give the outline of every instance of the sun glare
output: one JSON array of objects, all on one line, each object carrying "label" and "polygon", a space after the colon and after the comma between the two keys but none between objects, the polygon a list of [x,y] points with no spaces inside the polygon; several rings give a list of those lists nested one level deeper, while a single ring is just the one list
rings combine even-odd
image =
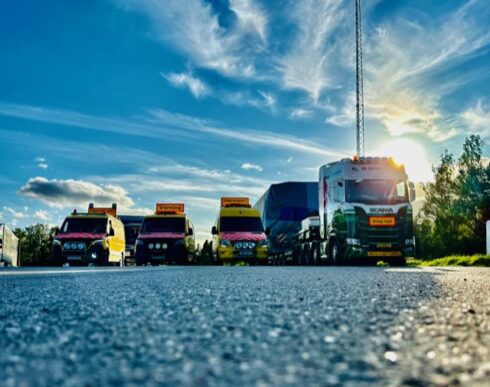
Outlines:
[{"label": "sun glare", "polygon": [[421,145],[411,140],[403,139],[397,139],[385,143],[373,153],[373,156],[380,156],[393,157],[397,162],[405,165],[406,171],[410,180],[416,182],[425,182],[433,180],[433,174],[431,168],[431,164],[427,159],[425,150]]}]

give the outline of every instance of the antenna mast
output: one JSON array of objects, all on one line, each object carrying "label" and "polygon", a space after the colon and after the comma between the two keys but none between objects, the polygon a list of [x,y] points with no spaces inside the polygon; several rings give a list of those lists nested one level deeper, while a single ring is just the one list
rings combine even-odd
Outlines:
[{"label": "antenna mast", "polygon": [[355,0],[356,26],[356,131],[357,153],[357,157],[364,157],[365,149],[364,122],[364,112],[363,89],[363,80],[362,57],[362,39],[361,16],[361,0]]}]

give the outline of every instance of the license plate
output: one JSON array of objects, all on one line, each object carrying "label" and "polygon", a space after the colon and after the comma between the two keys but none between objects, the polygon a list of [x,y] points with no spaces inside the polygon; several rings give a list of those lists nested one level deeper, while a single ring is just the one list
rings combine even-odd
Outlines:
[{"label": "license plate", "polygon": [[400,251],[370,251],[367,253],[368,257],[398,257],[402,255]]},{"label": "license plate", "polygon": [[66,258],[70,261],[79,261],[83,258],[80,256],[69,256]]},{"label": "license plate", "polygon": [[251,251],[239,251],[238,254],[238,256],[243,257],[248,257],[253,256],[253,252]]},{"label": "license plate", "polygon": [[386,227],[395,226],[395,217],[393,216],[371,216],[373,217],[369,217],[369,226],[374,227]]},{"label": "license plate", "polygon": [[166,258],[166,256],[153,256],[152,259],[157,260],[165,260]]}]

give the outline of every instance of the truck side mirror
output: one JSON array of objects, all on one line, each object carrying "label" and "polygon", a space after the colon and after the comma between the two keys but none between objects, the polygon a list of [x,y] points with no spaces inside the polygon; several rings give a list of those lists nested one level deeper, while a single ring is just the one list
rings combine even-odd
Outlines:
[{"label": "truck side mirror", "polygon": [[409,182],[409,198],[411,202],[415,201],[416,199],[416,193],[415,184],[413,182]]},{"label": "truck side mirror", "polygon": [[270,230],[271,232],[270,227],[266,227],[265,230],[265,235],[268,236],[270,235]]},{"label": "truck side mirror", "polygon": [[212,235],[218,235],[218,231],[216,227],[217,226],[213,226],[211,231]]},{"label": "truck side mirror", "polygon": [[193,236],[194,234],[193,229],[191,228],[188,229],[188,234],[189,236]]}]

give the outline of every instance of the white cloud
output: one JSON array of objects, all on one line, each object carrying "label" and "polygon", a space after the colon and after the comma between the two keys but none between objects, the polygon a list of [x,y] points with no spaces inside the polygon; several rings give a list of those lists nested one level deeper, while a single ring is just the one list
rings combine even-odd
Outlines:
[{"label": "white cloud", "polygon": [[32,199],[38,200],[47,204],[53,207],[63,207],[71,205],[77,205],[86,206],[89,202],[93,202],[101,206],[108,206],[116,202],[120,208],[130,208],[134,203],[132,199],[127,196],[127,191],[121,187],[108,184],[99,186],[88,181],[70,179],[64,180],[49,180],[43,177],[36,177],[28,180],[26,184],[20,189],[20,194]]},{"label": "white cloud", "polygon": [[34,216],[41,221],[46,222],[50,221],[51,217],[47,210],[36,210]]},{"label": "white cloud", "polygon": [[[293,150],[310,154],[320,155],[332,158],[344,157],[348,152],[341,150],[327,148],[297,137],[277,134],[272,132],[252,130],[239,128],[234,130],[221,128],[217,125],[205,120],[159,109],[148,109],[149,117],[137,120],[124,120],[83,114],[78,112],[25,105],[4,104],[0,103],[0,115],[76,127],[87,128],[100,131],[166,140],[171,136],[175,138],[192,139],[210,135],[226,139],[239,140],[249,144],[256,144],[272,148]],[[77,152],[76,148],[70,151]]]},{"label": "white cloud", "polygon": [[313,111],[308,109],[298,108],[296,108],[292,110],[289,116],[290,119],[293,120],[299,120],[306,119],[310,118],[313,114]]},{"label": "white cloud", "polygon": [[463,122],[470,131],[477,134],[480,134],[483,138],[490,137],[490,107],[482,99],[478,99],[474,107],[468,109],[463,112],[460,116]]},{"label": "white cloud", "polygon": [[267,16],[261,6],[252,0],[230,0],[229,4],[231,12],[234,12],[242,29],[247,30],[254,31],[261,39],[264,43],[266,41],[267,25]]},{"label": "white cloud", "polygon": [[249,170],[263,171],[263,169],[260,165],[247,162],[241,165],[241,168],[248,171]]},{"label": "white cloud", "polygon": [[124,5],[127,9],[141,11],[150,17],[157,38],[174,46],[189,57],[196,66],[215,70],[226,76],[241,77],[249,77],[255,74],[252,54],[262,48],[254,45],[254,35],[261,43],[265,38],[267,19],[260,7],[252,1],[234,1],[230,3],[231,10],[237,17],[237,22],[230,26],[222,26],[217,15],[210,4],[200,0],[159,1],[147,0],[122,0],[117,3]]},{"label": "white cloud", "polygon": [[284,88],[295,89],[305,90],[315,103],[319,100],[322,91],[333,84],[332,78],[329,74],[329,68],[331,57],[331,47],[327,45],[327,40],[332,32],[344,22],[344,12],[341,6],[343,0],[303,0],[294,2],[290,12],[290,17],[297,27],[298,32],[289,51],[279,61],[278,68],[282,75]]},{"label": "white cloud", "polygon": [[161,75],[169,81],[173,85],[177,87],[183,88],[187,87],[194,97],[200,98],[210,93],[210,88],[202,81],[189,73],[173,73],[165,74],[161,73]]},{"label": "white cloud", "polygon": [[3,208],[4,212],[14,219],[16,220],[25,218],[26,216],[26,214],[24,212],[20,211],[18,211],[12,208],[7,206],[3,206]]},{"label": "white cloud", "polygon": [[259,89],[259,93],[263,98],[264,102],[263,102],[265,106],[267,106],[269,109],[274,110],[276,103],[276,98],[272,93],[268,92],[260,91]]},{"label": "white cloud", "polygon": [[398,18],[389,23],[378,27],[375,34],[368,36],[365,49],[365,93],[366,115],[379,120],[384,124],[393,137],[411,133],[415,133],[437,142],[444,141],[460,134],[460,130],[454,127],[454,113],[443,111],[441,100],[445,95],[468,82],[468,74],[464,73],[452,77],[450,81],[434,82],[433,76],[476,55],[479,50],[490,43],[490,34],[485,23],[478,22],[478,18],[486,19],[484,15],[488,15],[488,5],[479,1],[470,1],[452,13],[430,18],[430,24],[423,24],[417,19],[410,20]]}]

